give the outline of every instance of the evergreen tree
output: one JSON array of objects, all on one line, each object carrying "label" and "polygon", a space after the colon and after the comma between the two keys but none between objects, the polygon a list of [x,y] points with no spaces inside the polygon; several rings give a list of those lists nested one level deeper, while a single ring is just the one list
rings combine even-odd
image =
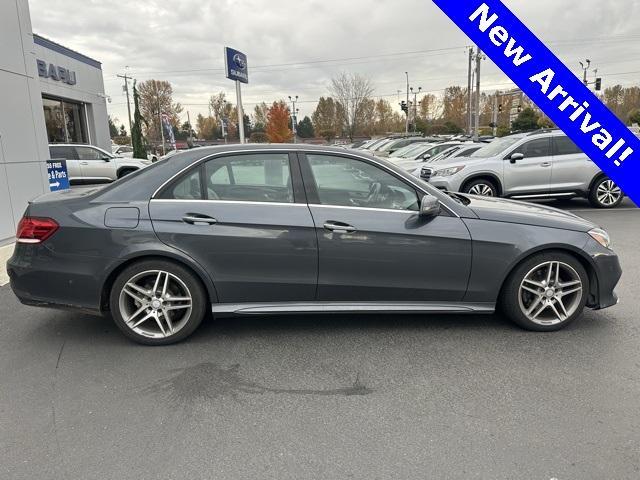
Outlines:
[{"label": "evergreen tree", "polygon": [[145,120],[140,112],[139,103],[139,97],[135,81],[133,87],[134,111],[134,121],[131,130],[132,145],[134,150],[133,154],[133,158],[146,159],[147,157],[142,131],[142,124],[145,123]]},{"label": "evergreen tree", "polygon": [[306,115],[297,125],[297,134],[302,138],[313,138],[315,135],[314,128],[311,119]]}]

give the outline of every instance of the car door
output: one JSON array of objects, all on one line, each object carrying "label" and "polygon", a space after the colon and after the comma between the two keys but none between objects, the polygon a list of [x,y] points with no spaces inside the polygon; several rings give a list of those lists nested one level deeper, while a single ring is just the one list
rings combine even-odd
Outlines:
[{"label": "car door", "polygon": [[471,241],[469,233],[461,219],[443,209],[442,214],[434,218],[426,219],[418,214],[422,193],[413,185],[393,172],[370,160],[346,155],[308,152],[300,157],[305,187],[318,238],[319,262],[317,300],[322,301],[380,301],[385,302],[408,301],[460,301],[465,294],[471,266]]},{"label": "car door", "polygon": [[590,159],[571,139],[564,135],[561,135],[552,137],[553,147],[553,164],[550,191],[557,192],[563,192],[584,191],[599,170],[598,168]]},{"label": "car door", "polygon": [[115,163],[111,161],[111,157],[97,148],[89,146],[74,146],[78,157],[83,178],[85,182],[108,182],[117,179],[117,168]]},{"label": "car door", "polygon": [[305,198],[297,161],[292,161],[288,153],[269,151],[219,156],[196,165],[163,188],[150,202],[150,213],[154,229],[161,241],[186,253],[211,274],[220,303],[273,302],[314,301],[317,282],[317,241],[313,222]]},{"label": "car door", "polygon": [[76,151],[73,146],[65,145],[52,145],[49,147],[51,160],[57,160],[62,159],[66,161],[67,168],[67,172],[70,182],[74,184],[82,181],[82,172]]},{"label": "car door", "polygon": [[[506,155],[504,159],[504,194],[513,196],[532,194],[546,194],[549,190],[551,179],[553,160],[550,137],[528,139]],[[512,156],[518,153],[522,154],[524,158],[513,160]]]}]

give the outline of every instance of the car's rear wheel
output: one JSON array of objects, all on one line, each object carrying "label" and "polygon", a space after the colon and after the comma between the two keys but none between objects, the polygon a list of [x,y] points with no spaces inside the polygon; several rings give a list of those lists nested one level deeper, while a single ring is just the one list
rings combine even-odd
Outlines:
[{"label": "car's rear wheel", "polygon": [[148,345],[164,345],[177,342],[189,336],[200,324],[205,314],[207,299],[205,291],[198,278],[187,269],[173,262],[161,260],[147,260],[132,265],[121,272],[116,279],[110,292],[110,310],[115,323],[125,335],[136,342]]},{"label": "car's rear wheel", "polygon": [[614,208],[621,204],[624,198],[624,195],[622,191],[612,180],[607,177],[603,177],[595,181],[589,193],[589,200],[593,207],[605,209],[610,208]]},{"label": "car's rear wheel", "polygon": [[463,193],[465,193],[482,196],[494,197],[498,197],[498,190],[494,183],[490,180],[486,179],[476,179],[466,184],[462,189]]},{"label": "car's rear wheel", "polygon": [[537,331],[554,331],[563,328],[580,316],[585,306],[589,290],[589,280],[586,270],[579,261],[570,255],[562,252],[546,252],[531,257],[516,268],[507,281],[501,297],[501,306],[506,315],[513,321],[525,329]]}]

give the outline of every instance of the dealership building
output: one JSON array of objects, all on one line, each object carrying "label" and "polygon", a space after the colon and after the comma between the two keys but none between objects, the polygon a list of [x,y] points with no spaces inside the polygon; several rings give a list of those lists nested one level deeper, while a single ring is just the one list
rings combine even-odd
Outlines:
[{"label": "dealership building", "polygon": [[22,0],[7,0],[0,3],[0,74],[0,215],[0,246],[13,240],[17,224],[25,209],[29,199],[49,191],[46,162],[49,157],[48,143],[87,143],[109,150],[111,145],[102,71],[100,62],[32,32],[28,2]]}]

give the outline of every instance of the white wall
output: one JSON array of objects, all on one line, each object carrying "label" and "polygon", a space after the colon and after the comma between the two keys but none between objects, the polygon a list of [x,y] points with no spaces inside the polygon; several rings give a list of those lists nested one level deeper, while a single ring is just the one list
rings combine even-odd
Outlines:
[{"label": "white wall", "polygon": [[45,161],[49,156],[41,96],[36,67],[36,62],[28,4],[26,0],[1,0],[0,5],[0,87],[0,244],[10,240],[15,234],[16,226],[26,207],[29,199],[49,191]]}]

